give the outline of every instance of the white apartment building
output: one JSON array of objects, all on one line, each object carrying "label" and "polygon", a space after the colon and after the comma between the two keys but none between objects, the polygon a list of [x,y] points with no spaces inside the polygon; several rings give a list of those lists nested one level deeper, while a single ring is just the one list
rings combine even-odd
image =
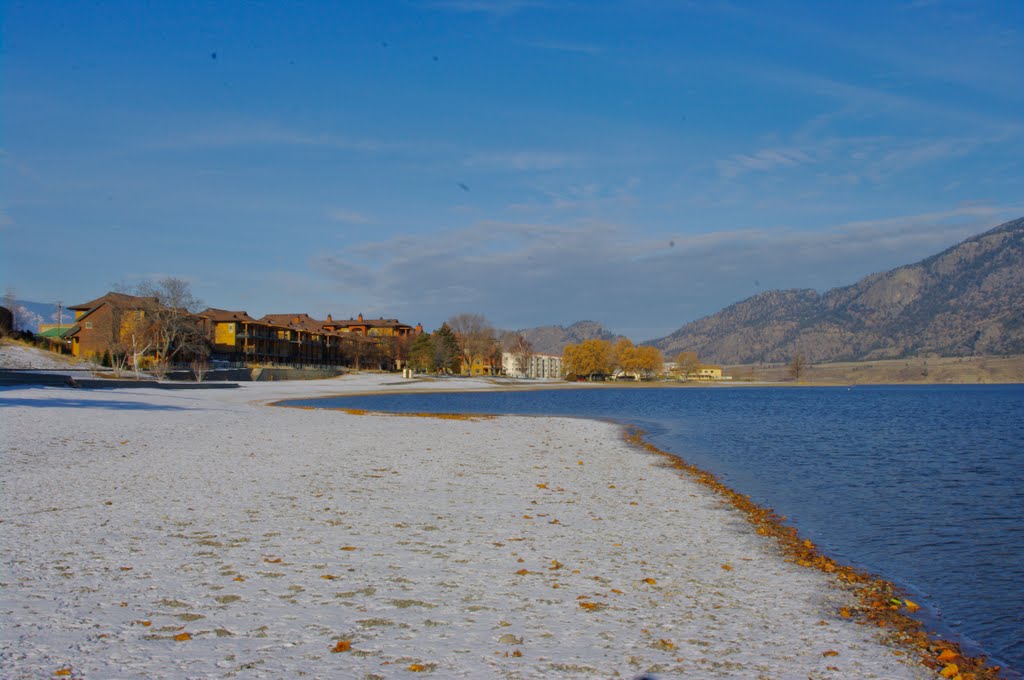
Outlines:
[{"label": "white apartment building", "polygon": [[505,375],[520,378],[543,378],[558,379],[562,378],[562,361],[561,356],[537,354],[532,355],[526,372],[520,370],[515,357],[512,353],[504,352],[502,356],[502,368]]}]

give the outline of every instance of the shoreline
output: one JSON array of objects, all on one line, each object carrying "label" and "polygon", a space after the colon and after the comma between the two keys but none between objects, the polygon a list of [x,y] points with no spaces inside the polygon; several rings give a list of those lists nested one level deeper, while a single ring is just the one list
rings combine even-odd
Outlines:
[{"label": "shoreline", "polygon": [[[771,509],[759,505],[720,481],[717,476],[685,460],[682,455],[663,450],[646,440],[642,429],[630,423],[611,418],[597,418],[586,416],[552,416],[541,414],[515,414],[516,418],[566,418],[610,424],[620,429],[623,440],[635,449],[665,458],[672,469],[679,471],[695,482],[712,490],[743,514],[753,530],[774,540],[787,560],[802,567],[816,570],[835,578],[856,594],[859,604],[856,608],[841,608],[840,615],[861,625],[872,625],[885,630],[885,641],[897,649],[910,650],[920,655],[920,665],[937,673],[955,663],[960,673],[979,680],[1003,678],[1002,667],[991,663],[985,655],[967,653],[959,642],[925,631],[925,623],[912,615],[921,607],[905,597],[905,591],[894,583],[866,570],[837,562],[820,551],[818,547]],[[338,407],[291,406],[286,399],[267,404],[284,408],[331,410],[358,416],[367,415],[410,418],[430,418],[460,420],[511,417],[507,414],[467,413],[395,412]],[[453,390],[392,390],[375,393],[357,392],[334,395],[325,398],[338,398],[396,394],[442,394]],[[481,389],[480,392],[505,392],[536,391],[528,389]],[[649,385],[637,384],[637,388],[670,387],[674,385]],[[788,387],[822,387],[826,385],[789,384]],[[607,389],[618,386],[613,382],[604,385]],[[694,385],[694,387],[709,387],[713,385]]]},{"label": "shoreline", "polygon": [[[715,494],[663,469],[621,439],[622,427],[590,419],[500,417],[449,422],[261,407],[273,401],[324,392],[337,385],[278,385],[207,393],[162,393],[145,389],[89,392],[46,388],[2,390],[4,430],[13,434],[5,461],[1,532],[17,549],[4,558],[11,579],[3,605],[6,620],[0,643],[4,665],[29,678],[67,668],[73,678],[114,668],[124,677],[243,673],[245,663],[276,675],[302,669],[316,674],[436,672],[442,676],[577,673],[590,676],[682,671],[729,677],[852,674],[868,677],[924,677],[865,626],[855,626],[837,611],[858,605],[826,575],[788,563]],[[75,435],[51,433],[55,419],[76,424]],[[383,379],[361,381],[364,395]],[[289,615],[315,627],[287,625]],[[53,610],[33,594],[58,600]],[[349,651],[328,649],[348,639]],[[74,486],[62,482],[74,470]]]}]

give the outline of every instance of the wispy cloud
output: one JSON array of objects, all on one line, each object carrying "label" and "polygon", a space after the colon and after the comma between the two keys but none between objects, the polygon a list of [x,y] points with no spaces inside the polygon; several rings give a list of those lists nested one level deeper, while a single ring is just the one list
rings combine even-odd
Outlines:
[{"label": "wispy cloud", "polygon": [[373,221],[366,216],[360,213],[342,209],[332,209],[328,211],[328,218],[333,221],[349,224],[368,224]]},{"label": "wispy cloud", "polygon": [[175,134],[148,140],[143,146],[153,149],[183,150],[200,149],[223,149],[235,147],[265,146],[276,147],[311,147],[360,152],[430,151],[446,146],[440,143],[405,140],[388,140],[371,137],[341,135],[336,133],[301,131],[271,123],[251,122],[240,122]]},{"label": "wispy cloud", "polygon": [[1024,133],[1024,128],[1003,127],[996,130],[981,131],[971,136],[900,137],[892,136],[845,136],[831,133],[816,119],[792,135],[792,144],[768,147],[744,154],[737,154],[715,163],[720,176],[727,179],[734,179],[748,173],[789,171],[810,165],[826,167],[821,176],[827,178],[841,178],[842,183],[854,185],[864,182],[879,183],[906,172],[924,167],[944,167],[950,162],[970,156],[984,149],[1004,149],[1011,144],[1019,145]]},{"label": "wispy cloud", "polygon": [[769,171],[781,168],[789,168],[814,162],[810,156],[800,149],[776,147],[762,149],[750,154],[738,154],[717,163],[719,171],[722,176],[732,178],[747,172],[762,171]]},{"label": "wispy cloud", "polygon": [[521,151],[504,151],[476,153],[466,158],[462,163],[469,168],[484,170],[509,171],[542,171],[569,168],[577,168],[583,165],[584,159],[583,155],[573,153],[554,151],[530,150]]},{"label": "wispy cloud", "polygon": [[456,12],[484,14],[499,17],[510,15],[529,8],[545,7],[549,3],[538,0],[436,0],[427,4],[427,6]]},{"label": "wispy cloud", "polygon": [[553,40],[551,41],[536,41],[528,43],[529,46],[540,49],[589,55],[595,56],[605,51],[603,47],[594,45]]},{"label": "wispy cloud", "polygon": [[[767,288],[808,287],[822,289],[853,283],[866,274],[919,260],[1012,216],[1004,206],[966,205],[939,212],[825,226],[820,230],[787,229],[744,229],[658,238],[638,237],[627,227],[600,222],[560,225],[487,221],[441,233],[364,243],[314,258],[310,267],[342,291],[368,299],[368,306],[438,324],[449,315],[461,311],[486,311],[499,326],[519,327],[589,318],[600,319],[613,328],[649,328],[649,339]],[[660,310],[654,326],[650,309]]]}]

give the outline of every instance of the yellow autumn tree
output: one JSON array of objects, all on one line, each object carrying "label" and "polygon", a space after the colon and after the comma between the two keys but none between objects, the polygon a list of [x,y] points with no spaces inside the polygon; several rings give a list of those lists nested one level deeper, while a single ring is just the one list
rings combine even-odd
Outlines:
[{"label": "yellow autumn tree", "polygon": [[574,374],[578,376],[586,376],[591,380],[595,374],[602,374],[610,372],[612,361],[612,347],[608,341],[597,339],[590,339],[575,345],[567,345],[563,351],[563,370],[568,374]]},{"label": "yellow autumn tree", "polygon": [[659,373],[663,370],[664,362],[660,351],[651,346],[634,346],[630,340],[622,338],[614,346],[612,350],[612,366],[638,381],[645,377],[649,377]]}]

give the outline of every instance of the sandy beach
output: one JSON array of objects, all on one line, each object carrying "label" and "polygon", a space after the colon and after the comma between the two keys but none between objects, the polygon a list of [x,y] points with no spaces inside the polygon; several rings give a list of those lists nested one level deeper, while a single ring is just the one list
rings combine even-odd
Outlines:
[{"label": "sandy beach", "polygon": [[[440,677],[606,677],[865,678],[923,678],[935,675],[880,641],[877,631],[838,615],[854,598],[829,575],[792,564],[719,496],[665,465],[661,458],[628,444],[612,424],[575,419],[507,417],[461,420],[368,415],[270,406],[275,399],[359,391],[433,389],[449,385],[366,375],[326,381],[245,384],[236,390],[79,390],[51,387],[0,389],[0,428],[4,440],[0,471],[0,667],[5,678],[404,677],[418,673]],[[452,387],[487,389],[490,382],[463,380]]]}]

